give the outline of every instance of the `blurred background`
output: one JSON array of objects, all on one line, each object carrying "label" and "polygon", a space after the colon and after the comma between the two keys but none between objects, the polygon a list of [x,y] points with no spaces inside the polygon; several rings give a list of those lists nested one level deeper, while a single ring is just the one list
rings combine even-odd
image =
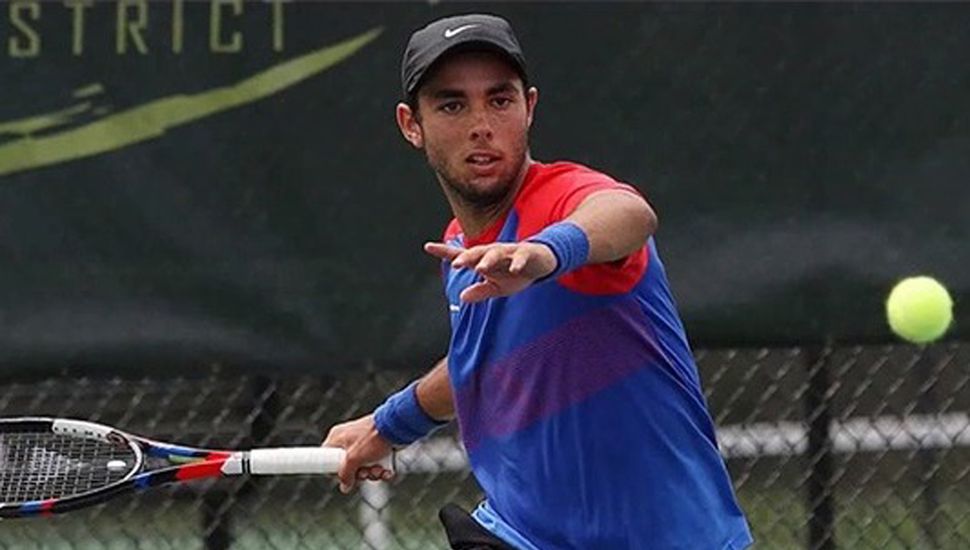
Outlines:
[{"label": "blurred background", "polygon": [[[970,4],[531,3],[71,0],[60,2],[9,0],[0,7],[0,416],[65,415],[113,424],[136,433],[197,446],[232,447],[318,443],[331,424],[369,412],[385,396],[431,366],[447,349],[448,327],[437,262],[420,251],[422,242],[440,237],[450,215],[424,159],[403,142],[394,123],[402,49],[411,31],[442,15],[483,11],[508,17],[522,42],[540,98],[531,144],[534,158],[583,162],[639,187],[661,217],[657,240],[699,363],[720,444],[760,548],[970,548],[970,114]],[[400,478],[343,497],[328,478],[265,479],[199,484],[119,499],[98,508],[48,519],[0,523],[0,548],[445,548],[435,513],[447,501],[472,507],[481,497],[453,431],[445,431],[404,453]],[[943,341],[924,348],[898,343],[886,326],[883,301],[896,280],[914,274],[932,274],[948,286],[956,302],[956,324]]]}]

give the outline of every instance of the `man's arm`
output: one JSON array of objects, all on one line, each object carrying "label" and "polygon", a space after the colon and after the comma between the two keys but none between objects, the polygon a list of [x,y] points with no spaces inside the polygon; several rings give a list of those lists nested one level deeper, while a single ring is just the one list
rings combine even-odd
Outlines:
[{"label": "man's arm", "polygon": [[621,259],[639,250],[657,228],[657,217],[645,199],[629,191],[612,189],[595,192],[586,197],[564,220],[552,225],[526,241],[514,243],[494,243],[465,249],[440,243],[425,243],[425,251],[451,263],[454,268],[470,268],[483,276],[483,280],[467,287],[459,297],[466,302],[475,302],[494,297],[511,295],[524,289],[537,280],[561,274],[586,264],[604,263]]},{"label": "man's arm", "polygon": [[645,199],[631,192],[616,190],[606,190],[592,193],[582,201],[564,221],[575,223],[583,230],[589,242],[589,253],[586,262],[592,264],[609,262],[624,258],[642,248],[649,237],[656,231],[658,223],[656,215]]},{"label": "man's arm", "polygon": [[416,390],[417,397],[419,404],[426,414],[440,422],[450,421],[454,418],[455,410],[449,376],[448,376],[447,356],[442,359],[425,375],[419,380]]},{"label": "man's arm", "polygon": [[[348,494],[355,486],[358,480],[389,480],[393,473],[376,464],[392,452],[394,444],[381,434],[378,428],[374,412],[357,419],[333,426],[322,445],[340,447],[346,449],[346,458],[337,475],[340,482],[340,490]],[[446,356],[418,381],[414,390],[418,404],[425,414],[438,422],[449,421],[455,414],[447,368]]]}]

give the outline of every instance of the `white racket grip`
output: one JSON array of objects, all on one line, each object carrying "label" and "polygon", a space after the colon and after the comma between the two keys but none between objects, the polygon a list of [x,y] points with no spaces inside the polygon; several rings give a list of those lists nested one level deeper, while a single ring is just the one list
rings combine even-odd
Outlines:
[{"label": "white racket grip", "polygon": [[[249,465],[250,473],[254,475],[320,474],[335,474],[339,469],[345,457],[345,449],[333,447],[300,447],[254,449],[249,452]],[[393,454],[378,464],[386,469],[393,471]]]}]

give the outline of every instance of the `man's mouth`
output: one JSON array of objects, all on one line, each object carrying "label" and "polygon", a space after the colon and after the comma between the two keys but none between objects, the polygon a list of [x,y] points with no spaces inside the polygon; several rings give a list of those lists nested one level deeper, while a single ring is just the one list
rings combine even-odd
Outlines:
[{"label": "man's mouth", "polygon": [[474,153],[467,156],[465,160],[468,163],[478,167],[489,167],[499,161],[500,156],[488,153]]}]

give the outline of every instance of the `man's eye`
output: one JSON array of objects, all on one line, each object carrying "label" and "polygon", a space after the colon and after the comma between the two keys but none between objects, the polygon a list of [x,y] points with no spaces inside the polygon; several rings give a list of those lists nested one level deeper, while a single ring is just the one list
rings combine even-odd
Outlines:
[{"label": "man's eye", "polygon": [[439,110],[448,113],[454,113],[458,112],[461,108],[461,102],[449,102],[443,104],[439,106]]},{"label": "man's eye", "polygon": [[493,99],[493,104],[500,108],[504,108],[509,106],[512,102],[511,98],[500,97]]}]

